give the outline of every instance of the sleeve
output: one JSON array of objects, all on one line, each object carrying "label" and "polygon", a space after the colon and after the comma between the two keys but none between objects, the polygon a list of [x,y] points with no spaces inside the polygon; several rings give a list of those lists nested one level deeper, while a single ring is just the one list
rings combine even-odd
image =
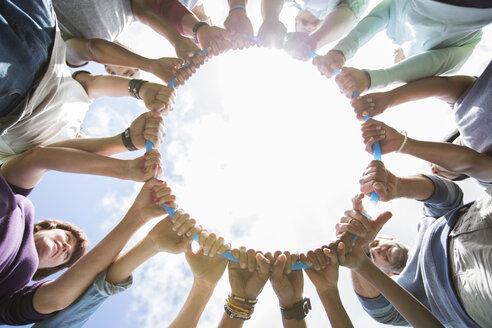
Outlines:
[{"label": "sleeve", "polygon": [[111,284],[105,280],[106,278],[107,271],[102,271],[96,278],[93,283],[85,293],[81,296],[71,305],[50,318],[38,322],[31,327],[36,328],[66,328],[64,327],[77,328],[82,327],[104,302],[108,297],[126,290],[133,284],[133,277],[131,276],[126,280],[116,285]]},{"label": "sleeve", "polygon": [[384,296],[380,295],[375,298],[365,298],[359,295],[357,295],[360,302],[365,311],[375,320],[380,323],[386,324],[390,324],[396,326],[409,326],[409,324],[406,320],[393,306]]},{"label": "sleeve", "polygon": [[358,21],[359,21],[361,16],[365,11],[367,8],[369,1],[367,0],[341,0],[337,6],[338,7],[346,7],[350,9],[354,14],[357,20]]},{"label": "sleeve", "polygon": [[4,296],[0,301],[0,324],[3,323],[10,325],[20,325],[32,323],[52,316],[54,314],[41,314],[34,309],[33,302],[33,297],[38,287],[47,282],[46,280],[32,285],[26,286],[12,294]]},{"label": "sleeve", "polygon": [[183,28],[181,23],[183,16],[190,14],[193,15],[193,13],[187,8],[177,0],[145,0],[148,6],[154,11],[162,17],[167,20],[183,35]]},{"label": "sleeve", "polygon": [[481,33],[480,36],[469,43],[460,46],[429,50],[425,52],[411,57],[395,65],[385,69],[371,70],[364,70],[371,76],[371,84],[370,89],[386,87],[389,84],[395,82],[410,82],[421,78],[453,72],[460,68],[465,62],[471,54],[481,38]]},{"label": "sleeve", "polygon": [[439,177],[434,175],[424,175],[434,183],[434,193],[430,198],[424,201],[424,216],[437,218],[443,216],[450,211],[462,205],[463,205],[463,193],[460,187],[456,183]]},{"label": "sleeve", "polygon": [[389,20],[390,10],[390,0],[383,0],[380,4],[375,7],[369,14],[356,25],[354,29],[333,48],[333,50],[337,50],[342,52],[347,60],[355,55],[358,49],[371,39],[376,34],[385,28]]}]

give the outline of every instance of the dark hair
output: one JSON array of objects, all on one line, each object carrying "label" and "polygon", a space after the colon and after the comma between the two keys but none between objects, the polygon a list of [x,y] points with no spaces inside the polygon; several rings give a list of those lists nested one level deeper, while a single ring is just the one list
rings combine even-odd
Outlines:
[{"label": "dark hair", "polygon": [[55,267],[38,269],[35,273],[32,279],[34,280],[38,280],[42,279],[63,269],[70,266],[74,263],[85,253],[89,246],[89,242],[83,230],[76,226],[68,222],[64,222],[54,219],[45,219],[34,224],[34,234],[39,231],[44,230],[59,229],[68,231],[72,233],[77,242],[76,243],[73,251],[70,258],[67,262],[62,264]]}]

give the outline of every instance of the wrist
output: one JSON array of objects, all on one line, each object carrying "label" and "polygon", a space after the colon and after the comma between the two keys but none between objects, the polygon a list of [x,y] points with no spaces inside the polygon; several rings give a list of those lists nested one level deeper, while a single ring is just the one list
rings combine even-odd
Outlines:
[{"label": "wrist", "polygon": [[193,27],[192,31],[194,42],[197,44],[199,44],[199,39],[201,39],[201,35],[205,32],[210,25],[208,23],[201,21],[199,22],[197,22]]},{"label": "wrist", "polygon": [[346,58],[343,52],[339,50],[333,49],[329,51],[328,51],[327,55],[331,53],[338,57],[340,57],[342,60],[342,65],[344,65],[346,60]]},{"label": "wrist", "polygon": [[310,299],[308,298],[303,298],[298,302],[287,308],[280,306],[282,317],[285,320],[303,320],[309,312],[311,310],[311,306]]},{"label": "wrist", "polygon": [[229,14],[233,13],[231,12],[242,14],[246,14],[246,8],[244,4],[234,4],[236,5],[231,5],[229,10]]},{"label": "wrist", "polygon": [[194,279],[193,286],[197,289],[201,290],[205,292],[214,290],[217,284],[217,281],[212,281],[207,279],[195,278]]},{"label": "wrist", "polygon": [[302,295],[300,295],[287,299],[283,299],[279,298],[279,304],[281,308],[290,308],[297,303],[301,302],[303,299]]}]

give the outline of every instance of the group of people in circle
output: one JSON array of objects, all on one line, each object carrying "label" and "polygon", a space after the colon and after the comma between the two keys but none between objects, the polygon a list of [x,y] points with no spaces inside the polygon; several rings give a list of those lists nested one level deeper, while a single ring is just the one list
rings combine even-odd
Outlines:
[{"label": "group of people in circle", "polygon": [[[305,327],[311,303],[303,294],[303,270],[314,285],[332,327],[353,327],[338,294],[338,266],[350,267],[354,290],[364,310],[380,323],[421,327],[492,327],[492,187],[492,61],[480,76],[452,75],[470,56],[482,37],[482,28],[492,22],[492,3],[487,0],[380,0],[367,14],[368,0],[260,0],[263,22],[256,32],[248,16],[247,0],[228,0],[229,12],[222,28],[213,24],[199,0],[5,0],[0,3],[0,228],[0,324],[15,325],[34,323],[34,327],[81,327],[109,296],[130,288],[134,269],[159,252],[184,253],[194,278],[187,300],[169,327],[195,327],[220,278],[227,267],[231,289],[219,327],[241,327],[252,315],[263,286],[269,281],[278,298],[283,327]],[[368,153],[378,141],[383,155],[396,151],[430,162],[433,173],[396,177],[381,161],[370,161],[360,180],[360,192],[337,224],[335,240],[314,250],[294,254],[283,250],[272,253],[242,247],[233,249],[222,237],[203,229],[186,211],[177,207],[172,190],[164,180],[159,148],[165,136],[163,116],[173,109],[178,88],[208,59],[229,50],[255,46],[283,48],[298,60],[310,60],[328,79],[341,70],[335,79],[340,90],[350,99],[356,90],[360,95],[350,100],[358,120],[376,116],[403,103],[434,96],[452,105],[457,130],[442,142],[419,141],[373,118],[362,123],[362,137]],[[34,206],[27,197],[49,170],[106,176],[144,183],[128,212],[92,250],[82,229],[68,222],[51,219],[34,222]],[[141,100],[149,111],[138,116],[123,133],[103,138],[89,138],[81,133],[81,125],[93,99],[104,96],[120,97],[131,96]],[[383,203],[402,197],[422,202],[424,210],[413,250],[394,238],[377,235],[392,215],[389,211],[372,218],[367,215],[361,200],[375,192]],[[173,44],[177,57],[152,59],[137,54],[115,40],[135,20],[146,24]],[[395,64],[379,69],[359,69],[345,65],[361,46],[382,30],[400,47],[395,53]],[[484,187],[484,194],[473,202],[463,205],[463,193],[455,180],[473,177]],[[294,32],[289,32],[279,17],[286,2],[298,8]],[[132,236],[153,218],[160,218],[147,235],[126,253],[120,254]],[[95,75],[80,69],[71,74],[69,67],[81,67],[91,61],[104,64],[108,75]],[[124,152],[144,149],[148,140],[156,147],[129,161],[110,156]],[[155,83],[135,78],[140,70],[152,73],[164,83]],[[338,41],[327,53],[314,56],[325,44]],[[238,262],[230,262],[219,256],[229,250]],[[191,251],[192,236],[198,236],[199,251]],[[291,269],[299,260],[311,267],[304,270]],[[402,85],[379,93],[374,91],[396,82]],[[57,279],[41,280],[67,267]],[[170,218],[162,205],[177,210]]]}]

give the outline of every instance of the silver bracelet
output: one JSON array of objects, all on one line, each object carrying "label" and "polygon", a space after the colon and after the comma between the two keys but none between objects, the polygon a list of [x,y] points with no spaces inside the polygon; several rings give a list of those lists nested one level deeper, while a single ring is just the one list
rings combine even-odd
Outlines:
[{"label": "silver bracelet", "polygon": [[404,139],[401,145],[397,151],[396,152],[396,153],[400,153],[401,149],[402,150],[406,143],[408,139],[407,132],[403,131],[400,131],[400,133],[404,135]]}]

